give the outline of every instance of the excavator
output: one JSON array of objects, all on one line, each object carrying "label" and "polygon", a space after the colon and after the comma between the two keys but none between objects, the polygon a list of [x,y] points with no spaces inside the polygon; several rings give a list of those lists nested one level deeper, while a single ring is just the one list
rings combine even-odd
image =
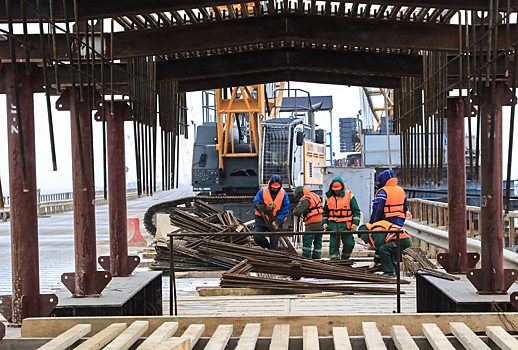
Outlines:
[{"label": "excavator", "polygon": [[[325,165],[325,130],[316,128],[315,119],[315,111],[322,109],[322,102],[312,104],[310,93],[299,89],[284,89],[284,83],[276,83],[219,89],[215,91],[216,107],[214,120],[207,120],[197,128],[193,157],[192,180],[193,189],[198,195],[161,203],[154,205],[148,209],[144,217],[144,223],[150,234],[155,234],[156,230],[154,217],[158,213],[170,213],[172,208],[183,208],[188,211],[194,200],[201,200],[224,211],[231,211],[239,220],[248,221],[254,218],[254,212],[252,205],[253,197],[261,187],[266,186],[271,175],[276,174],[281,176],[284,188],[289,194],[298,186],[306,186],[313,191],[321,191],[323,182],[323,174],[321,170]],[[283,98],[287,94],[291,97]]]}]

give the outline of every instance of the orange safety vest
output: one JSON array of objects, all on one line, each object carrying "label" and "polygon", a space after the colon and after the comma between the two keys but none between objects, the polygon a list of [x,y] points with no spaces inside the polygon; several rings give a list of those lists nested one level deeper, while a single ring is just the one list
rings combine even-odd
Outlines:
[{"label": "orange safety vest", "polygon": [[[383,230],[387,231],[392,230],[403,230],[404,232],[399,234],[399,238],[401,239],[410,237],[410,236],[407,231],[403,229],[399,226],[391,223],[385,220],[381,220],[372,224],[366,224],[367,228],[371,231],[375,231],[378,230],[383,231]],[[385,243],[387,243],[397,238],[397,233],[387,233],[385,239]],[[372,242],[372,238],[371,236],[371,240]]]},{"label": "orange safety vest", "polygon": [[[281,207],[284,199],[285,191],[283,188],[280,189],[276,196],[275,200],[273,200],[270,192],[268,186],[267,186],[262,189],[263,191],[263,201],[265,205],[266,206],[272,202],[276,203],[276,207],[272,212],[273,216],[277,217],[277,214]],[[256,215],[261,216],[261,215],[256,209],[255,214]]]},{"label": "orange safety vest", "polygon": [[312,192],[308,192],[302,197],[308,200],[310,204],[309,208],[305,211],[303,215],[304,221],[306,225],[316,222],[322,221],[322,217],[323,209],[322,202],[319,196]]},{"label": "orange safety vest", "polygon": [[376,246],[374,242],[373,238],[371,234],[369,234],[369,239],[373,248],[376,248]]},{"label": "orange safety vest", "polygon": [[353,194],[349,191],[346,191],[344,197],[338,197],[338,200],[334,195],[328,198],[327,199],[327,205],[329,210],[329,214],[328,221],[343,222],[347,222],[348,229],[350,229],[352,221],[352,213],[350,205],[350,200]]},{"label": "orange safety vest", "polygon": [[386,192],[387,196],[384,207],[384,213],[386,218],[392,217],[396,217],[405,218],[406,214],[404,210],[404,205],[406,196],[404,189],[397,185],[399,180],[396,178],[392,178],[387,181],[385,186],[376,192],[376,197],[380,191],[383,190]]}]

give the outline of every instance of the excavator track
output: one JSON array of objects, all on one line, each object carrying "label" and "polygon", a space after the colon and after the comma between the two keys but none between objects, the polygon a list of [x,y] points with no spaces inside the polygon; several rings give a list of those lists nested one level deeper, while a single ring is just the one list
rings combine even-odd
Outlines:
[{"label": "excavator track", "polygon": [[144,216],[144,225],[148,232],[154,236],[156,233],[156,227],[154,218],[156,214],[160,213],[167,214],[171,214],[172,209],[180,206],[184,206],[187,208],[191,207],[194,201],[199,200],[203,201],[211,205],[217,204],[240,203],[249,203],[251,207],[254,197],[255,196],[190,196],[171,201],[163,202],[149,207]]}]

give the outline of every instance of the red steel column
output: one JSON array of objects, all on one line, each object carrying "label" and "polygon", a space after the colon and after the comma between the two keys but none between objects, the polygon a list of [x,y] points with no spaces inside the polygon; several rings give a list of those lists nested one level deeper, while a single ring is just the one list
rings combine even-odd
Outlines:
[{"label": "red steel column", "polygon": [[465,139],[465,130],[464,117],[471,117],[471,113],[467,109],[468,107],[464,101],[460,102],[458,98],[448,99],[448,106],[445,115],[447,119],[447,144],[448,166],[447,170],[448,182],[449,237],[449,252],[438,254],[438,262],[450,273],[464,273],[470,268],[474,267],[479,259],[479,254],[475,253],[467,254],[466,193]]},{"label": "red steel column", "polygon": [[24,180],[20,142],[20,123],[18,116],[12,65],[4,65],[4,78],[7,97],[7,110],[9,162],[11,241],[12,263],[12,296],[1,296],[2,303],[12,307],[11,313],[7,310],[1,310],[10,323],[20,324],[23,318],[43,316],[42,307],[48,308],[50,300],[53,296],[52,306],[46,315],[50,312],[57,303],[57,296],[49,295],[49,299],[44,299],[40,296],[39,273],[38,224],[35,135],[32,75],[26,75],[25,65],[19,65],[19,90],[21,110],[21,119],[26,171],[26,182]]},{"label": "red steel column", "polygon": [[[112,108],[106,108],[105,112],[107,127],[108,169],[109,213],[110,243],[110,257],[103,256],[99,257],[99,263],[105,270],[109,270],[113,277],[129,276],[138,265],[140,261],[139,256],[128,256],[127,223],[126,180],[125,149],[125,141],[124,120],[131,120],[131,111],[129,105],[123,101],[114,101],[113,116],[110,112]],[[96,120],[102,120],[102,115],[98,112],[96,115]],[[108,101],[104,106],[110,106]]]},{"label": "red steel column", "polygon": [[[491,88],[485,88],[483,92],[484,100],[481,106],[481,208],[480,220],[481,240],[481,270],[470,269],[466,275],[480,294],[505,294],[518,275],[518,271],[513,269],[503,269],[503,223],[502,152],[502,105],[509,105],[514,97],[509,89],[504,83],[498,82],[496,88],[496,92],[493,97],[494,101],[491,100]],[[490,143],[492,117],[494,112],[494,147]]]},{"label": "red steel column", "polygon": [[[95,196],[93,179],[94,175],[92,148],[91,127],[92,110],[86,101],[80,102],[79,97],[74,95],[71,90],[66,90],[57,101],[58,110],[70,110],[71,116],[72,169],[73,173],[74,228],[75,252],[75,273],[66,273],[62,275],[62,281],[75,297],[98,296],[111,279],[110,272],[97,271],[96,240],[95,205],[94,206]],[[78,114],[82,150],[79,145],[80,139],[77,131],[76,116],[76,110]],[[84,166],[84,176],[83,178],[80,155],[82,151]],[[75,103],[79,104],[76,109]]]}]

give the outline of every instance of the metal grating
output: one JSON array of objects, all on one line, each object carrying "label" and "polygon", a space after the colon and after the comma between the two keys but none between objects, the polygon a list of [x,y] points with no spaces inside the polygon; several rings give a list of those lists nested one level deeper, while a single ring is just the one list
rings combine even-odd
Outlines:
[{"label": "metal grating", "polygon": [[263,131],[263,151],[262,184],[267,184],[271,176],[275,174],[281,176],[284,185],[290,184],[291,172],[290,170],[291,166],[290,158],[291,150],[291,139],[290,124],[286,125],[265,125]]}]

